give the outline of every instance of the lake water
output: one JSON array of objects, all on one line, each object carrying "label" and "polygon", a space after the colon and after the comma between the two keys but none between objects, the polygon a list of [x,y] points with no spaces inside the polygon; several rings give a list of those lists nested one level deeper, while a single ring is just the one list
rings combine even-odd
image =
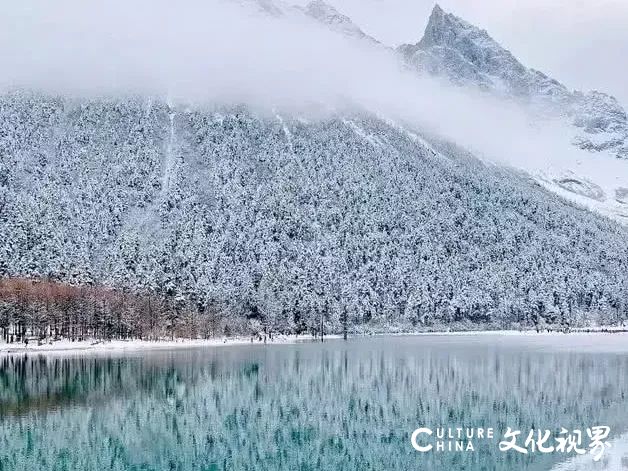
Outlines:
[{"label": "lake water", "polygon": [[[0,357],[0,471],[29,470],[333,470],[546,470],[573,455],[501,452],[497,446],[508,426],[522,431],[523,436],[531,429],[583,429],[596,425],[611,426],[611,441],[628,430],[628,337],[619,334],[603,336],[505,336],[491,335],[384,337],[290,345],[240,346],[103,355]],[[416,452],[409,441],[414,429],[421,427],[494,427],[495,439],[474,442],[475,452]]]}]

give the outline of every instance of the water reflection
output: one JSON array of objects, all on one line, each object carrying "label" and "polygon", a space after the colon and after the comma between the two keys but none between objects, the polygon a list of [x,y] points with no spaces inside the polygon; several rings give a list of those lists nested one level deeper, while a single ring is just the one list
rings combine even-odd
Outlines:
[{"label": "water reflection", "polygon": [[[17,357],[0,359],[0,470],[241,470],[352,470],[547,469],[562,456],[501,454],[496,445],[507,425],[526,431],[532,428],[580,428],[599,424],[610,425],[618,436],[628,425],[627,390],[628,357],[620,354],[587,354],[576,352],[539,352],[520,346],[505,348],[474,340],[450,342],[437,338],[404,339],[400,338],[267,347],[239,347],[169,352],[113,357]],[[419,426],[495,427],[497,440],[480,444],[475,453],[416,453],[409,444],[410,432]]]}]

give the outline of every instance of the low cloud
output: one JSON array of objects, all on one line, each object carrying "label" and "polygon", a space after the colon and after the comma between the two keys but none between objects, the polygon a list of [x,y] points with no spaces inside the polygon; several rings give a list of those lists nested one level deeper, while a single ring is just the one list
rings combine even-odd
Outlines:
[{"label": "low cloud", "polygon": [[451,140],[485,158],[532,170],[554,167],[556,174],[573,167],[573,162],[592,157],[569,146],[570,132],[558,123],[537,125],[519,106],[447,86],[402,70],[393,54],[384,48],[377,49],[334,33],[298,14],[278,19],[260,12],[254,6],[219,0],[174,2],[162,0],[110,1],[83,2],[76,0],[43,1],[27,0],[8,6],[0,19],[0,59],[4,67],[0,83],[3,88],[28,87],[54,93],[89,95],[136,93],[159,95],[186,102],[245,103],[305,112],[313,105],[332,108],[352,103]]}]

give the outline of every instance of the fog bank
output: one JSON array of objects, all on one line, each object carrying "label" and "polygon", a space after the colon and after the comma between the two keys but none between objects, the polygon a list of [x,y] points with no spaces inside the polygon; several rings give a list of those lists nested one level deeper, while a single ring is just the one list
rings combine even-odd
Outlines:
[{"label": "fog bank", "polygon": [[518,106],[445,85],[401,70],[395,56],[385,48],[378,49],[330,31],[296,12],[280,18],[260,12],[254,3],[241,4],[224,0],[186,0],[181,2],[138,0],[131,3],[120,0],[87,2],[62,0],[53,3],[42,0],[28,0],[7,7],[0,20],[0,59],[4,65],[0,83],[3,88],[24,87],[56,93],[84,96],[136,93],[158,95],[174,100],[198,103],[245,103],[305,113],[314,105],[331,109],[353,103],[389,118],[452,140],[482,157],[535,172],[546,171],[558,176],[577,166],[587,178],[605,179],[604,185],[628,185],[628,178],[618,181],[616,175],[627,175],[612,159],[579,151],[569,144],[572,132],[558,123],[537,123]]}]

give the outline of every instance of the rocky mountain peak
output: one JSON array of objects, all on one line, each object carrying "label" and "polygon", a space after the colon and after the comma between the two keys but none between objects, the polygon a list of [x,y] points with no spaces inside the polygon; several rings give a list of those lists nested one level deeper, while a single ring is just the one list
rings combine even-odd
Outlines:
[{"label": "rocky mountain peak", "polygon": [[499,96],[523,101],[561,115],[565,115],[578,130],[578,135],[574,141],[579,147],[594,151],[610,151],[620,157],[628,157],[628,122],[625,111],[613,97],[599,92],[584,93],[571,91],[560,82],[536,70],[527,67],[520,63],[512,53],[497,42],[485,31],[444,10],[437,4],[432,11],[423,37],[418,43],[399,46],[398,51],[406,65],[419,72],[445,78],[456,85],[474,87]]},{"label": "rocky mountain peak", "polygon": [[450,42],[468,30],[473,29],[477,29],[460,18],[450,13],[446,13],[437,3],[433,9],[428,22],[423,38],[420,43],[425,47],[441,44],[445,44]]}]

